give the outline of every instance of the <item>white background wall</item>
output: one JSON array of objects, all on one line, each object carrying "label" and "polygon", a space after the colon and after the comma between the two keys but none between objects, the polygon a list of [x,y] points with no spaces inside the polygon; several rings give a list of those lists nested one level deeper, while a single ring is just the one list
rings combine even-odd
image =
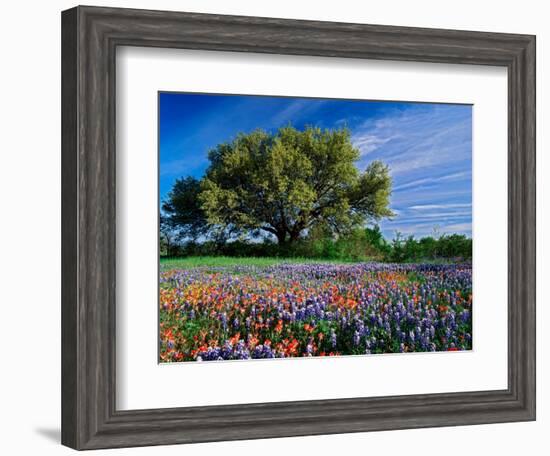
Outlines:
[{"label": "white background wall", "polygon": [[[69,454],[70,450],[59,445],[60,397],[60,11],[76,4],[70,1],[54,0],[47,2],[9,2],[2,5],[0,89],[0,197],[3,217],[0,221],[0,342],[1,364],[0,385],[0,451],[4,454]],[[549,21],[550,13],[542,1],[463,0],[459,2],[388,0],[381,2],[362,2],[347,0],[332,2],[284,0],[262,2],[250,0],[112,1],[98,1],[99,5],[352,22],[537,34],[538,248],[538,422],[295,438],[118,450],[95,454],[179,454],[202,455],[303,454],[330,455],[346,453],[424,455],[428,454],[465,455],[486,451],[499,455],[546,454],[549,448],[550,402],[547,385],[550,366],[550,340],[543,332],[550,319],[550,314],[545,307],[545,283],[549,273],[550,249],[542,234],[550,228],[549,184],[543,182],[550,172],[550,160],[544,153],[550,145],[547,116],[550,105],[550,92],[543,82],[550,80]]]}]

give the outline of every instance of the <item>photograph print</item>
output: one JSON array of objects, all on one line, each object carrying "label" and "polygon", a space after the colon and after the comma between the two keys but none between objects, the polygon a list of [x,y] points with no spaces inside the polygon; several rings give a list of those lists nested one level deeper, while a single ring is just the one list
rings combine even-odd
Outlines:
[{"label": "photograph print", "polygon": [[166,92],[158,93],[159,125],[159,362],[164,363],[341,356],[423,352],[472,351],[472,105],[458,104]]}]

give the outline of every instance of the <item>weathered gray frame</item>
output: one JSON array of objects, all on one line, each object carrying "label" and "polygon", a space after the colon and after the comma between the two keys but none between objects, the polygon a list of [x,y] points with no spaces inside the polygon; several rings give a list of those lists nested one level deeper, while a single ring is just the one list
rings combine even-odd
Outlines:
[{"label": "weathered gray frame", "polygon": [[[78,7],[62,12],[62,443],[76,449],[86,449],[291,436],[535,420],[535,36],[382,26],[91,7]],[[162,409],[117,411],[115,404],[115,48],[120,45],[397,60],[502,66],[508,68],[509,102],[508,200],[509,216],[508,388],[504,390],[457,393]]]}]

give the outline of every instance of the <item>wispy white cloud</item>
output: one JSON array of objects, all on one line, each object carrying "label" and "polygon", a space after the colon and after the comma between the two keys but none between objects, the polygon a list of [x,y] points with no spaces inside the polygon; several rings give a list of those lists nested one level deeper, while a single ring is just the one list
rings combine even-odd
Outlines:
[{"label": "wispy white cloud", "polygon": [[391,160],[390,166],[394,174],[410,173],[416,170],[426,170],[431,168],[435,168],[465,159],[465,153],[469,153],[471,147],[463,142],[461,133],[466,124],[465,122],[442,130],[436,134],[422,138],[420,141],[413,145],[407,145],[402,156],[399,158]]},{"label": "wispy white cloud", "polygon": [[472,232],[472,225],[470,222],[444,221],[432,222],[410,222],[399,224],[393,224],[386,226],[383,230],[386,237],[391,238],[398,232],[405,236],[413,235],[417,238],[428,236],[451,234],[463,234],[471,236]]},{"label": "wispy white cloud", "polygon": [[447,167],[452,163],[471,159],[471,111],[462,106],[435,107],[433,105],[395,113],[381,119],[367,121],[355,128],[352,137],[352,141],[361,152],[362,157],[368,156],[368,160],[375,158],[383,158],[385,162],[389,164],[393,175],[410,174],[415,171],[424,171],[436,169],[440,166]]},{"label": "wispy white cloud", "polygon": [[419,187],[406,191],[394,192],[391,199],[393,205],[398,208],[405,209],[413,205],[430,204],[443,204],[449,202],[466,203],[472,201],[471,186],[469,182],[464,182],[460,188],[447,188],[443,186],[423,187]]},{"label": "wispy white cloud", "polygon": [[444,226],[445,232],[449,234],[456,233],[471,233],[472,228],[472,224],[470,223],[460,223],[458,224],[454,224],[446,225]]},{"label": "wispy white cloud", "polygon": [[424,211],[425,210],[444,209],[461,208],[466,208],[471,207],[471,204],[467,203],[452,203],[448,204],[432,204],[418,205],[410,206],[409,209],[416,210]]},{"label": "wispy white cloud", "polygon": [[452,218],[456,218],[460,217],[461,218],[468,217],[471,215],[471,211],[453,211],[449,212],[443,212],[423,213],[419,215],[412,215],[407,217],[407,220],[422,220],[439,219]]},{"label": "wispy white cloud", "polygon": [[418,179],[394,187],[393,191],[400,191],[416,187],[429,185],[446,182],[454,182],[459,181],[465,179],[471,179],[471,171],[460,171],[462,172],[451,173],[451,174],[435,177],[430,177]]},{"label": "wispy white cloud", "polygon": [[389,165],[394,184],[391,200],[392,210],[399,212],[399,216],[381,223],[382,230],[388,235],[397,230],[407,235],[424,236],[432,234],[435,226],[442,233],[458,232],[471,235],[471,155],[471,107],[452,105],[418,105],[411,108],[389,111],[382,116],[365,121],[354,129],[352,137],[353,144],[362,152],[357,166],[364,169],[371,160],[380,160]]},{"label": "wispy white cloud", "polygon": [[162,163],[160,170],[160,177],[169,176],[174,176],[178,177],[181,175],[190,175],[197,168],[204,168],[208,162],[206,155],[197,154],[195,155],[186,155],[186,158],[180,159],[176,159]]},{"label": "wispy white cloud", "polygon": [[396,137],[397,136],[384,137],[378,136],[375,134],[357,134],[353,136],[352,141],[355,147],[359,150],[362,157],[376,150]]},{"label": "wispy white cloud", "polygon": [[269,122],[272,126],[278,127],[287,123],[294,123],[307,116],[311,117],[314,112],[322,108],[325,103],[325,100],[316,100],[316,103],[312,103],[307,99],[296,99],[283,109],[275,113],[271,118]]}]

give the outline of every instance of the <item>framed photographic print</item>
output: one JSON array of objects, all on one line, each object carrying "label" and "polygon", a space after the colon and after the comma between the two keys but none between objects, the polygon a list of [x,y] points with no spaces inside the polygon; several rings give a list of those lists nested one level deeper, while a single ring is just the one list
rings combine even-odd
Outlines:
[{"label": "framed photographic print", "polygon": [[62,13],[62,443],[75,449],[90,449],[535,420],[535,36],[77,6]]}]

